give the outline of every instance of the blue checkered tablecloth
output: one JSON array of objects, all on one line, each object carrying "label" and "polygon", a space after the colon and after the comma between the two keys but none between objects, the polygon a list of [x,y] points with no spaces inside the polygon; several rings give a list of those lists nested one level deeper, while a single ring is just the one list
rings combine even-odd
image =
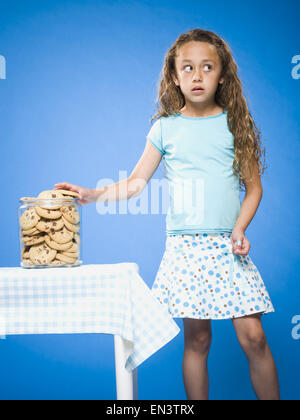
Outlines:
[{"label": "blue checkered tablecloth", "polygon": [[0,268],[0,335],[3,339],[8,335],[31,334],[107,333],[121,336],[127,344],[127,359],[125,367],[129,373],[171,340],[179,333],[180,329],[173,319],[165,313],[161,305],[152,295],[150,290],[139,274],[139,266],[134,263],[120,263],[118,264],[84,265],[78,267],[66,268],[27,269],[10,267],[6,268]]}]

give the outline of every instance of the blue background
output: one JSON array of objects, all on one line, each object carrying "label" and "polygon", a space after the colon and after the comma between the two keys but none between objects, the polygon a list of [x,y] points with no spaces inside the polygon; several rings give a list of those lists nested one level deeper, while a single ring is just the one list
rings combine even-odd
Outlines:
[{"label": "blue background", "polygon": [[[56,1],[0,1],[0,54],[7,59],[7,79],[0,81],[0,130],[1,142],[0,167],[2,180],[0,266],[19,266],[17,207],[19,197],[35,195],[62,180],[94,189],[99,179],[107,178],[118,183],[119,171],[127,171],[129,176],[143,152],[151,118],[155,111],[156,89],[165,54],[179,34],[198,27],[216,32],[229,43],[236,60],[250,110],[263,134],[268,168],[262,179],[264,191],[262,202],[246,234],[252,245],[250,255],[264,279],[276,312],[263,317],[263,324],[272,353],[277,364],[283,399],[300,399],[300,341],[292,338],[292,317],[300,314],[299,237],[300,233],[299,130],[299,98],[300,80],[292,78],[292,57],[300,54],[299,35],[300,7],[298,1],[251,1],[239,2],[235,0],[207,2],[191,1],[96,1],[90,0]],[[115,399],[114,355],[112,335],[14,336],[0,342],[0,399]],[[83,255],[85,264],[100,263],[136,262],[146,283],[151,288],[163,254],[165,243],[165,214],[117,215],[98,215],[95,204],[83,208]],[[250,381],[247,360],[238,343],[231,320],[213,321],[213,342],[209,358],[210,399],[256,399]],[[175,319],[182,331],[177,337],[139,367],[139,399],[186,399],[182,377],[183,329],[182,319]],[[163,176],[162,163],[153,177],[159,178]]]}]

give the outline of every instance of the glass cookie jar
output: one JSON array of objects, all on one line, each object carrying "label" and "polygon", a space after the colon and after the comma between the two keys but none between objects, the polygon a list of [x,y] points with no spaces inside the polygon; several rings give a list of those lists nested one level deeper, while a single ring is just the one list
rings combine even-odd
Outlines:
[{"label": "glass cookie jar", "polygon": [[18,211],[19,225],[20,245],[21,267],[26,268],[72,267],[76,267],[82,264],[81,257],[82,253],[81,236],[81,206],[78,199],[74,198],[54,199],[29,199],[25,198],[20,200],[20,205]]}]

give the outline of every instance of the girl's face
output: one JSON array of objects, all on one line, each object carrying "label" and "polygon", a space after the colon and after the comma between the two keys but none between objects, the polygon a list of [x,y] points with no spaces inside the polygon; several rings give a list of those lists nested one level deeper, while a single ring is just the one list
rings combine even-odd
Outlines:
[{"label": "girl's face", "polygon": [[[187,102],[191,102],[195,105],[202,103],[211,104],[214,100],[216,91],[219,83],[223,83],[224,79],[220,77],[222,69],[221,61],[217,53],[215,46],[206,42],[192,41],[183,45],[178,52],[175,63],[177,75],[173,74],[173,79],[176,85],[180,87],[183,94]],[[200,87],[204,90],[198,91],[192,91],[196,87]]]}]

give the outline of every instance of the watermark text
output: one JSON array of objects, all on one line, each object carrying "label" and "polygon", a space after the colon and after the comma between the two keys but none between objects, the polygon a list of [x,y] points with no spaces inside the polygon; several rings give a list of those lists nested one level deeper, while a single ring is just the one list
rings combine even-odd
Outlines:
[{"label": "watermark text", "polygon": [[6,60],[4,56],[2,55],[0,55],[0,79],[6,79]]},{"label": "watermark text", "polygon": [[295,315],[292,319],[292,324],[296,324],[295,326],[292,330],[292,338],[295,340],[299,340],[300,338],[300,315]]},{"label": "watermark text", "polygon": [[166,178],[160,179],[151,179],[149,186],[144,179],[129,179],[127,176],[127,171],[119,171],[119,182],[114,183],[113,179],[100,179],[97,184],[96,188],[99,192],[99,196],[96,205],[97,212],[101,215],[110,214],[130,214],[134,215],[141,214],[166,214],[170,217],[181,215],[185,220],[185,224],[201,224],[204,219],[204,197],[205,182],[203,178],[174,178],[169,182]]},{"label": "watermark text", "polygon": [[292,59],[292,64],[296,64],[292,69],[292,77],[295,81],[296,80],[300,79],[300,55],[295,55]]}]

